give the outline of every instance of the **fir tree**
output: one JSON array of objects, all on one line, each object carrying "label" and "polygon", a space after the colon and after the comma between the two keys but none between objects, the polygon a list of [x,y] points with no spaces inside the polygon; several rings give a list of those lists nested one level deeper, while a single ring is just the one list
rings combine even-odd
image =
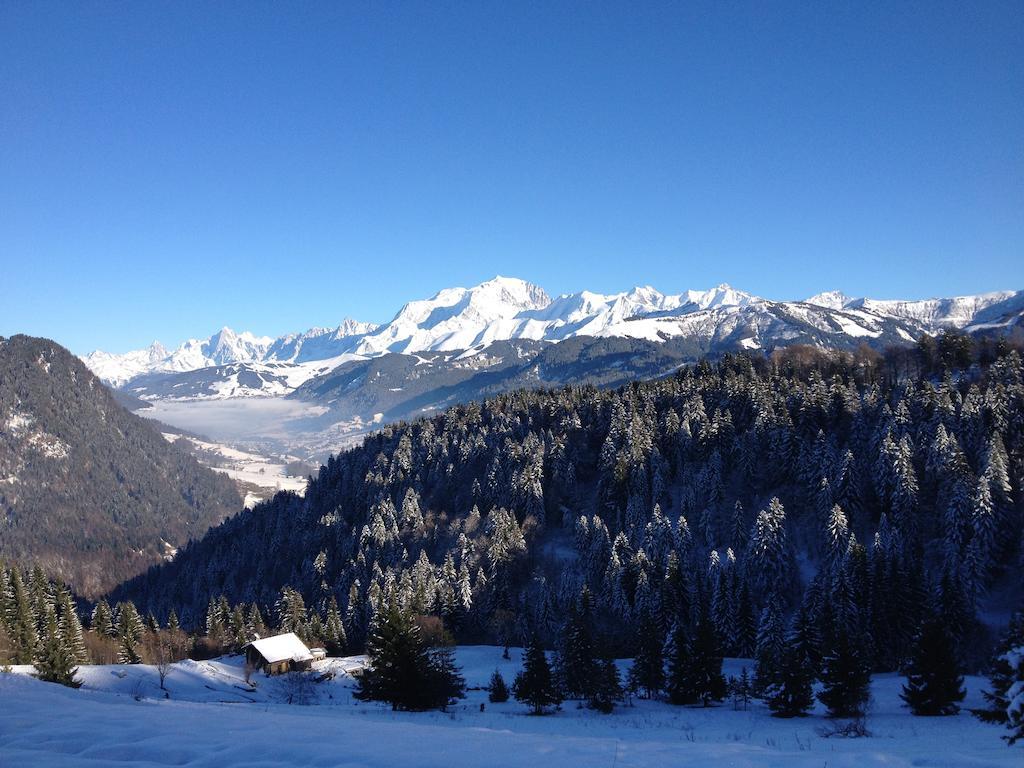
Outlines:
[{"label": "fir tree", "polygon": [[754,680],[754,690],[759,694],[778,680],[783,649],[783,632],[782,617],[777,600],[773,597],[769,600],[762,613],[758,628],[755,655]]},{"label": "fir tree", "polygon": [[721,672],[722,656],[713,625],[708,619],[698,623],[691,641],[678,629],[673,635],[667,687],[670,701],[675,704],[692,704],[699,703],[706,707],[725,698],[727,691],[726,681]]},{"label": "fir tree", "polygon": [[670,702],[674,704],[683,704],[688,703],[692,700],[690,691],[691,671],[691,661],[690,640],[685,628],[681,622],[677,622],[671,631],[666,655],[667,669],[665,688]]},{"label": "fir tree", "polygon": [[504,679],[498,670],[495,670],[491,677],[488,687],[489,695],[489,701],[493,703],[502,703],[508,701],[509,697],[509,691]]},{"label": "fir tree", "polygon": [[57,616],[53,606],[48,604],[45,608],[45,633],[38,658],[35,663],[36,675],[40,680],[57,683],[74,688],[80,687],[81,683],[74,678],[77,670],[73,653],[64,640],[59,629]]},{"label": "fir tree", "polygon": [[787,718],[803,716],[811,709],[814,700],[812,686],[814,679],[814,643],[813,634],[809,629],[811,623],[807,621],[801,610],[793,619],[777,672],[777,677],[765,690],[765,701],[775,717]]},{"label": "fir tree", "polygon": [[732,677],[729,679],[728,690],[733,702],[734,709],[746,711],[749,707],[750,702],[753,690],[752,680],[747,670],[747,666],[743,666],[739,677]]},{"label": "fir tree", "polygon": [[10,608],[9,622],[12,649],[11,660],[16,664],[31,664],[35,656],[39,641],[36,618],[34,614],[28,593],[18,569],[14,568],[11,573],[10,588],[11,596],[9,600]]},{"label": "fir tree", "polygon": [[116,628],[113,623],[113,617],[111,609],[109,605],[105,599],[101,599],[97,603],[93,611],[90,623],[91,630],[100,635],[112,637],[116,636]]},{"label": "fir tree", "polygon": [[560,705],[562,698],[554,679],[544,651],[536,634],[534,632],[525,652],[523,670],[518,673],[512,687],[512,694],[519,701],[530,706],[532,715],[543,715],[546,708]]},{"label": "fir tree", "polygon": [[118,604],[117,608],[118,618],[117,626],[118,646],[118,663],[125,664],[139,664],[142,660],[137,648],[145,630],[145,626],[133,602],[127,601]]},{"label": "fir tree", "polygon": [[324,628],[324,640],[328,654],[334,656],[341,656],[347,646],[347,640],[339,607],[336,598],[332,595],[328,608]]},{"label": "fir tree", "polygon": [[393,605],[382,612],[367,642],[368,667],[359,674],[354,695],[358,699],[384,701],[391,704],[393,710],[422,710],[444,707],[454,698],[459,698],[464,690],[464,682],[454,665],[450,651],[441,650],[432,655],[422,639],[420,629],[409,614]]},{"label": "fir tree", "polygon": [[597,663],[595,683],[588,699],[588,707],[604,714],[612,713],[615,702],[622,700],[623,691],[617,667],[613,659],[601,659]]},{"label": "fir tree", "polygon": [[665,681],[664,667],[663,640],[656,624],[648,618],[644,618],[638,626],[635,642],[634,660],[629,673],[629,682],[631,690],[642,691],[642,698],[652,698],[657,696],[664,687]]},{"label": "fir tree", "polygon": [[691,649],[691,695],[706,707],[712,703],[722,701],[726,695],[726,683],[721,671],[723,659],[719,640],[712,623],[706,620],[700,622],[696,629]]},{"label": "fir tree", "polygon": [[950,635],[943,621],[937,616],[929,616],[921,627],[907,671],[908,680],[900,696],[916,715],[953,715],[959,712],[959,703],[964,697],[963,680]]},{"label": "fir tree", "polygon": [[1011,725],[1010,713],[1015,699],[1024,688],[1024,670],[1021,666],[1020,662],[1024,655],[1024,612],[1017,612],[1011,619],[1008,627],[1001,640],[990,666],[989,677],[991,690],[982,692],[988,706],[983,709],[973,710],[973,714],[986,722]]},{"label": "fir tree", "polygon": [[866,653],[862,646],[858,644],[853,632],[844,621],[839,621],[833,636],[831,646],[827,648],[822,661],[822,676],[823,690],[818,693],[818,698],[827,708],[830,717],[861,717],[865,712],[869,697],[870,668]]},{"label": "fir tree", "polygon": [[595,687],[597,667],[593,636],[590,595],[588,588],[584,586],[578,600],[570,608],[569,614],[563,629],[561,650],[558,660],[558,676],[564,697],[572,699],[588,699]]},{"label": "fir tree", "polygon": [[89,659],[84,640],[82,626],[76,611],[71,593],[66,589],[61,589],[58,600],[60,610],[59,629],[64,646],[71,655],[73,660],[77,662],[85,662]]}]

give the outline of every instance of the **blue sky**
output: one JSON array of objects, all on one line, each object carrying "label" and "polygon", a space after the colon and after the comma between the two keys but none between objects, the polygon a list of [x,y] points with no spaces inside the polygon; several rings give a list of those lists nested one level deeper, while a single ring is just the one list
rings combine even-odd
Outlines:
[{"label": "blue sky", "polygon": [[339,322],[343,316],[385,322],[405,300],[502,274],[529,278],[553,294],[586,288],[607,293],[646,283],[669,293],[724,282],[773,298],[802,298],[826,288],[881,297],[921,297],[1024,287],[1024,13],[1019,2],[928,3],[304,3],[0,3],[0,335],[23,332],[52,337],[80,353],[97,347],[114,351],[208,334],[224,324],[269,335]]}]

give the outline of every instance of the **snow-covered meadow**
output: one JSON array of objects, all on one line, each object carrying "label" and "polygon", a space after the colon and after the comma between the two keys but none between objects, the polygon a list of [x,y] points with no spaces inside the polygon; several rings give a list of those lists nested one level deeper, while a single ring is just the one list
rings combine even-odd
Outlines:
[{"label": "snow-covered meadow", "polygon": [[[756,701],[748,711],[736,711],[730,702],[711,709],[678,707],[639,699],[605,717],[568,702],[558,714],[531,718],[520,703],[490,704],[484,687],[496,667],[510,683],[519,667],[520,651],[513,649],[510,661],[502,660],[500,647],[460,647],[458,658],[471,691],[447,712],[394,713],[385,705],[354,701],[350,671],[361,666],[362,657],[326,660],[305,676],[308,684],[298,685],[286,676],[270,678],[256,672],[251,686],[245,682],[241,657],[173,664],[161,691],[157,669],[151,666],[82,666],[80,690],[34,681],[24,667],[0,676],[0,764],[5,768],[64,766],[389,766],[452,768],[490,766],[707,766],[948,766],[1021,766],[1024,748],[1006,746],[999,727],[984,725],[967,713],[947,718],[912,717],[897,698],[903,678],[884,674],[873,681],[873,703],[867,722],[871,737],[850,739],[822,735],[831,724],[818,710],[811,718],[776,720]],[[966,707],[979,706],[984,679],[968,678]],[[726,660],[726,674],[737,674],[744,661]],[[308,706],[287,703],[306,698]]]}]

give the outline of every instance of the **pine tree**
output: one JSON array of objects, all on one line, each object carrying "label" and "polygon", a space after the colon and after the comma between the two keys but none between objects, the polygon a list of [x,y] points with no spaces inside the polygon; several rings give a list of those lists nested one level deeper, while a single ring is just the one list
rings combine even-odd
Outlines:
[{"label": "pine tree", "polygon": [[690,638],[685,628],[681,622],[677,622],[671,630],[666,654],[667,670],[665,688],[670,702],[674,704],[684,704],[691,702],[690,681],[692,676],[691,665]]},{"label": "pine tree", "polygon": [[722,655],[720,643],[712,622],[705,620],[698,623],[691,648],[691,660],[692,682],[691,694],[706,707],[712,703],[722,701],[726,695],[726,683],[722,673]]},{"label": "pine tree", "polygon": [[328,608],[324,628],[324,639],[328,655],[339,656],[345,651],[347,640],[339,607],[336,598],[332,595]]},{"label": "pine tree", "polygon": [[59,623],[59,629],[64,646],[75,662],[85,662],[89,659],[84,640],[82,626],[76,611],[71,593],[66,589],[62,589],[59,594],[58,601],[60,610]]},{"label": "pine tree", "polygon": [[793,618],[782,655],[776,679],[770,684],[765,692],[765,701],[775,717],[787,718],[803,716],[812,708],[814,700],[812,686],[815,677],[814,666],[814,636],[810,628],[814,625],[807,620],[803,607]]},{"label": "pine tree", "polygon": [[116,636],[116,629],[113,623],[113,617],[111,609],[109,605],[105,599],[101,599],[97,603],[93,611],[90,623],[91,630],[100,635],[105,636],[112,637]]},{"label": "pine tree", "polygon": [[783,650],[783,632],[782,617],[777,600],[773,597],[769,600],[762,613],[758,628],[755,655],[754,680],[754,691],[760,694],[778,680]]},{"label": "pine tree", "polygon": [[649,618],[645,617],[639,624],[636,635],[634,660],[629,673],[629,683],[632,690],[643,691],[643,698],[655,698],[664,687],[665,681],[664,668],[663,641],[657,625]]},{"label": "pine tree", "polygon": [[844,620],[839,620],[830,645],[823,656],[821,680],[824,688],[817,697],[827,708],[830,717],[860,717],[864,714],[869,698],[870,672],[869,660],[864,650],[858,643],[851,629]]},{"label": "pine tree", "polygon": [[173,608],[172,608],[169,613],[167,625],[169,630],[172,632],[176,632],[180,630],[180,623],[177,614]]},{"label": "pine tree", "polygon": [[130,601],[118,603],[117,610],[118,615],[117,630],[119,644],[118,651],[118,663],[125,664],[139,664],[142,660],[138,650],[138,645],[145,630],[145,626],[134,604]]},{"label": "pine tree", "polygon": [[495,670],[491,677],[488,687],[489,695],[489,701],[493,703],[502,703],[508,701],[509,697],[509,691],[504,679],[498,670]]},{"label": "pine tree", "polygon": [[77,688],[82,684],[74,678],[77,671],[74,656],[61,635],[55,608],[48,603],[45,607],[45,633],[38,657],[35,664],[36,676],[41,680],[58,683],[69,687]]},{"label": "pine tree", "polygon": [[747,666],[743,666],[739,677],[731,677],[729,680],[728,689],[734,705],[734,709],[746,711],[749,707],[753,691],[753,686],[751,677],[747,670]]},{"label": "pine tree", "polygon": [[588,588],[584,585],[578,600],[570,607],[569,614],[562,631],[562,647],[559,654],[557,668],[559,680],[564,697],[572,699],[588,699],[593,691],[596,681],[597,665],[595,657],[590,595]]},{"label": "pine tree", "polygon": [[368,667],[359,674],[354,695],[357,699],[386,701],[392,705],[393,710],[422,710],[444,707],[454,698],[461,696],[465,684],[455,667],[449,650],[441,650],[432,655],[422,639],[420,629],[409,614],[396,606],[390,606],[381,613],[367,643]]},{"label": "pine tree", "polygon": [[964,699],[963,679],[955,653],[952,640],[942,620],[936,614],[927,618],[921,627],[907,671],[908,680],[900,696],[916,715],[954,715],[959,711],[958,703]]},{"label": "pine tree", "polygon": [[607,715],[613,711],[615,702],[620,701],[623,695],[623,691],[617,667],[613,659],[600,659],[597,664],[595,683],[588,699],[588,707]]},{"label": "pine tree", "polygon": [[1014,694],[1010,690],[1020,690],[1024,681],[1019,663],[1015,663],[1021,656],[1020,650],[1024,645],[1024,612],[1016,612],[1011,619],[1009,625],[1000,642],[990,667],[989,676],[991,690],[982,692],[988,706],[983,709],[972,710],[974,714],[987,723],[1007,724]]},{"label": "pine tree", "polygon": [[667,686],[670,701],[675,704],[692,704],[699,703],[706,707],[725,698],[727,691],[726,681],[721,672],[722,656],[713,624],[706,619],[699,622],[694,632],[693,639],[689,641],[684,631],[677,627],[673,634],[669,659],[669,670]]},{"label": "pine tree", "polygon": [[523,670],[518,673],[512,687],[513,696],[519,701],[530,706],[532,715],[542,715],[547,707],[556,707],[563,701],[554,679],[544,651],[540,644],[538,637],[534,632],[525,652]]},{"label": "pine tree", "polygon": [[9,602],[11,614],[9,620],[12,647],[11,660],[16,664],[31,664],[35,657],[39,642],[39,636],[37,630],[37,620],[34,614],[28,593],[18,569],[14,568],[11,573],[10,585],[11,595]]}]

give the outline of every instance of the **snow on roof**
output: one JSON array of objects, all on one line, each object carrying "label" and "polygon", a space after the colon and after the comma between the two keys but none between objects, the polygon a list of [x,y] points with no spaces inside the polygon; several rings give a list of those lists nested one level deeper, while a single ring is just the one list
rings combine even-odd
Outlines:
[{"label": "snow on roof", "polygon": [[289,632],[281,635],[255,640],[250,643],[268,663],[275,663],[286,660],[297,661],[311,660],[313,656],[305,644],[293,633]]}]

